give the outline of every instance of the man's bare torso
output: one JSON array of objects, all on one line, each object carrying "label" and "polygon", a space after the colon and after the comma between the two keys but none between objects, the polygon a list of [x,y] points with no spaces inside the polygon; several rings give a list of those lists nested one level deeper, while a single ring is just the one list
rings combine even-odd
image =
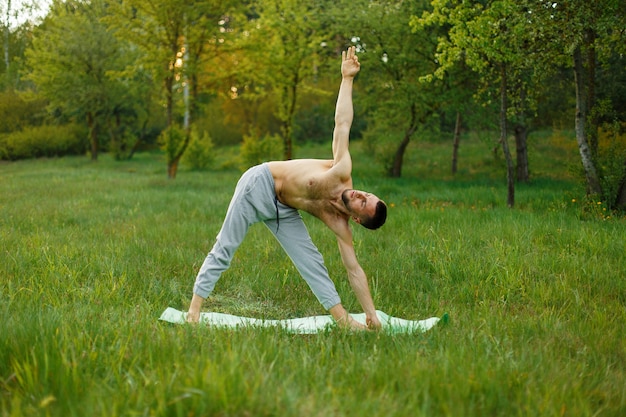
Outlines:
[{"label": "man's bare torso", "polygon": [[352,188],[352,181],[350,177],[344,179],[340,178],[333,169],[333,160],[307,159],[284,161],[274,161],[269,163],[269,168],[274,178],[276,193],[280,202],[294,208],[305,211],[317,217],[329,225],[340,218],[346,221],[349,217],[341,198],[343,190]]}]

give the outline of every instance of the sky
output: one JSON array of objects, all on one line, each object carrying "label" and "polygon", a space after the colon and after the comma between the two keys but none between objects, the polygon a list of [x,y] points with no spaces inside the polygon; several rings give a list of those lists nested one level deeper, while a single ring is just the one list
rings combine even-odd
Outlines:
[{"label": "sky", "polygon": [[[14,28],[30,19],[37,19],[42,17],[46,14],[51,0],[11,0],[11,15],[9,19],[9,27]],[[0,20],[3,24],[3,27],[6,23],[7,15],[6,16],[9,0],[0,0],[0,11],[1,15]]]}]

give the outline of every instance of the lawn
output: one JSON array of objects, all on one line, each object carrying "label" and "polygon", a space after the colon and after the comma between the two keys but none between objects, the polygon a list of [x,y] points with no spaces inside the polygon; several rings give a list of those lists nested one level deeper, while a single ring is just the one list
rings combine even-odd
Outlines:
[{"label": "lawn", "polygon": [[[140,154],[131,162],[116,162],[105,155],[95,164],[82,157],[0,163],[0,416],[596,416],[626,416],[626,218],[603,210],[603,202],[587,201],[574,173],[577,161],[575,144],[548,135],[531,142],[531,183],[517,185],[515,209],[507,209],[503,162],[480,137],[463,138],[458,175],[449,174],[449,143],[416,142],[410,146],[401,179],[384,178],[373,156],[364,154],[359,142],[353,144],[355,187],[373,191],[387,201],[391,212],[386,226],[374,232],[353,226],[357,255],[368,276],[376,307],[394,316],[415,320],[449,313],[450,321],[423,334],[353,333],[334,330],[315,335],[295,335],[275,328],[230,330],[159,322],[158,317],[167,306],[187,310],[196,273],[216,236],[239,173],[231,168],[197,172],[181,169],[176,180],[167,180],[163,156],[152,153]],[[272,236],[262,225],[255,225],[205,306],[205,310],[274,319],[326,314]],[[333,235],[319,221],[305,214],[305,221],[328,266],[346,308],[361,312],[347,282]],[[327,155],[325,146],[300,149],[300,157]]]}]

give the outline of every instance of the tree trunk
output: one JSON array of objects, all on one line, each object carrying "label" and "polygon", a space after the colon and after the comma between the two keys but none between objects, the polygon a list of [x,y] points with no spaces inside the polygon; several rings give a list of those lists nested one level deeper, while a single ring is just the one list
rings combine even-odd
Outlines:
[{"label": "tree trunk", "polygon": [[455,127],[454,132],[453,143],[452,166],[452,174],[455,175],[457,171],[458,154],[458,150],[460,141],[461,121],[461,112],[457,111]]},{"label": "tree trunk", "polygon": [[188,116],[188,125],[184,131],[185,136],[182,145],[178,147],[178,149],[175,155],[173,155],[171,160],[168,164],[168,178],[175,179],[177,173],[178,165],[191,140],[192,131],[191,129],[191,125],[193,122],[193,115],[190,113]]},{"label": "tree trunk", "polygon": [[173,179],[177,178],[176,177],[180,157],[178,157],[171,160],[168,164],[168,169],[167,167],[168,174],[168,178]]},{"label": "tree trunk", "polygon": [[601,195],[602,191],[598,175],[587,139],[586,132],[587,104],[585,88],[584,71],[580,47],[576,47],[573,54],[575,82],[576,98],[575,131],[577,141],[586,178],[588,194],[596,194]]},{"label": "tree trunk", "polygon": [[517,124],[514,130],[515,134],[516,150],[516,179],[520,182],[527,182],[529,179],[529,169],[527,145],[527,138],[528,130],[525,124]]},{"label": "tree trunk", "polygon": [[417,112],[415,104],[412,104],[410,108],[411,115],[409,127],[406,131],[403,139],[397,149],[395,153],[392,165],[389,171],[389,176],[392,177],[397,178],[401,177],[402,168],[403,162],[403,157],[412,135],[415,132],[417,123]]},{"label": "tree trunk", "polygon": [[97,161],[99,148],[97,130],[95,118],[92,112],[87,112],[87,121],[89,132],[89,136],[91,152],[91,161]]},{"label": "tree trunk", "polygon": [[501,98],[500,119],[500,132],[501,136],[500,139],[502,146],[503,152],[505,156],[507,168],[507,205],[510,209],[514,207],[515,197],[515,192],[514,169],[512,158],[508,144],[507,135],[507,105],[507,73],[505,64],[501,64],[501,89],[500,94]]},{"label": "tree trunk", "polygon": [[394,155],[393,163],[389,172],[389,176],[396,178],[400,178],[401,176],[403,161],[403,156],[410,141],[410,134],[408,130],[396,151]]}]

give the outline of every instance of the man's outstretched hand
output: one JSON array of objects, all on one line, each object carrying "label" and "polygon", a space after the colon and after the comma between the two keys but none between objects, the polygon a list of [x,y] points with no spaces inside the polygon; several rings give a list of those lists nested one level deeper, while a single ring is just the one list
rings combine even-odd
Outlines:
[{"label": "man's outstretched hand", "polygon": [[373,317],[367,316],[365,325],[357,321],[345,310],[341,304],[338,304],[329,309],[329,311],[340,329],[357,330],[361,331],[372,330],[378,330],[381,328],[381,324],[376,315],[374,313]]},{"label": "man's outstretched hand", "polygon": [[189,323],[199,323],[200,313],[199,311],[192,311],[190,310],[187,315],[186,320]]},{"label": "man's outstretched hand", "polygon": [[342,52],[342,62],[341,71],[343,77],[354,77],[359,72],[360,68],[360,64],[357,57],[356,52],[356,47],[351,45],[347,50]]},{"label": "man's outstretched hand", "polygon": [[366,324],[368,329],[373,330],[380,330],[382,327],[381,323],[376,315],[372,316],[374,317],[366,317]]}]

